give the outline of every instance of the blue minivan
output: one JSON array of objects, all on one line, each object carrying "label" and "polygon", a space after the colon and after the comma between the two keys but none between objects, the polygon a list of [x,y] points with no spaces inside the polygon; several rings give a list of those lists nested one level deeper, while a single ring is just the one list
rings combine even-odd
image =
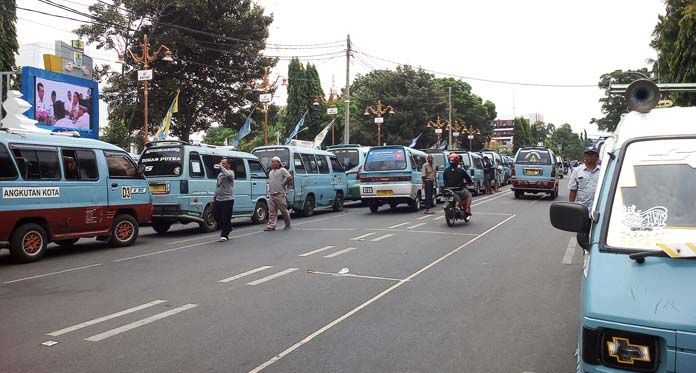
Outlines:
[{"label": "blue minivan", "polygon": [[461,150],[462,151],[456,150],[454,152],[462,158],[461,168],[462,166],[469,174],[473,181],[473,184],[468,185],[468,190],[474,195],[478,195],[484,191],[485,191],[483,164],[483,159],[478,153]]},{"label": "blue minivan", "polygon": [[345,199],[355,201],[360,200],[360,184],[356,177],[358,173],[370,148],[370,147],[357,144],[343,144],[339,145],[328,146],[326,150],[334,154],[345,170],[347,181],[347,194]]},{"label": "blue minivan", "polygon": [[[382,146],[371,148],[367,155],[363,168],[358,175],[361,185],[361,200],[368,205],[372,213],[376,213],[381,205],[388,204],[393,210],[398,204],[407,203],[414,212],[420,209],[425,196],[422,187],[422,174],[421,169],[426,161],[426,153],[404,146]],[[436,196],[432,197],[434,204]]]},{"label": "blue minivan", "polygon": [[139,161],[147,177],[154,205],[152,220],[152,228],[159,233],[166,233],[174,222],[179,222],[183,224],[197,223],[201,232],[212,232],[218,228],[214,215],[212,203],[216,187],[216,179],[219,173],[219,164],[222,158],[227,158],[231,168],[235,172],[234,189],[235,200],[233,218],[247,217],[257,224],[267,220],[267,175],[265,169],[256,157],[251,154],[207,145],[192,145],[184,141],[167,140],[148,144]]},{"label": "blue minivan", "polygon": [[278,156],[281,160],[282,165],[293,175],[294,185],[287,192],[288,207],[303,216],[312,216],[316,208],[331,208],[335,211],[342,211],[347,189],[347,184],[345,170],[334,154],[326,151],[305,147],[289,145],[273,145],[254,148],[252,152],[268,170],[271,166],[271,161],[274,156]]},{"label": "blue minivan", "polygon": [[511,180],[515,198],[519,199],[523,197],[525,193],[545,193],[549,195],[551,199],[555,199],[558,195],[558,190],[559,186],[556,163],[556,157],[553,151],[548,148],[542,147],[524,147],[519,149],[514,160],[513,169]]}]

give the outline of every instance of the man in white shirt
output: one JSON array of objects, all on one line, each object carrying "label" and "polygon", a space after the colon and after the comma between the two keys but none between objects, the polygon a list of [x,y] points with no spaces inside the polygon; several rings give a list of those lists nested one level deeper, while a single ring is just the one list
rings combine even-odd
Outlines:
[{"label": "man in white shirt", "polygon": [[49,106],[48,102],[44,100],[45,93],[45,89],[43,83],[37,83],[37,98],[35,104],[35,119],[39,121],[40,124],[46,124],[50,121],[48,119],[49,111]]},{"label": "man in white shirt", "polygon": [[90,127],[90,116],[87,110],[87,106],[82,102],[78,107],[77,119],[75,122],[74,128],[88,130]]},{"label": "man in white shirt", "polygon": [[[569,185],[569,201],[581,204],[586,207],[591,217],[591,212],[598,181],[600,168],[598,163],[599,155],[598,151],[594,146],[590,146],[585,150],[583,159],[585,163],[574,169],[570,176]],[[576,235],[580,246],[587,250],[589,249],[589,231],[585,232],[580,232]]]}]

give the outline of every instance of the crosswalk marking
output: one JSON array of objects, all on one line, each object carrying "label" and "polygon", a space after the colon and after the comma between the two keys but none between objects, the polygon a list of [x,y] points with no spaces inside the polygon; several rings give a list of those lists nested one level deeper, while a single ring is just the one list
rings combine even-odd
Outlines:
[{"label": "crosswalk marking", "polygon": [[418,223],[420,224],[416,224],[412,226],[405,228],[408,229],[409,229],[409,230],[417,228],[421,226],[426,225],[426,223]]},{"label": "crosswalk marking", "polygon": [[147,303],[115,313],[85,322],[72,326],[47,334],[49,336],[55,337],[75,331],[83,328],[89,326],[109,320],[144,309],[166,302],[166,300],[156,300],[151,302]]},{"label": "crosswalk marking", "polygon": [[153,322],[176,314],[196,307],[199,305],[193,304],[186,304],[186,305],[163,312],[141,320],[136,321],[108,331],[103,333],[101,333],[85,339],[86,341],[97,342],[105,339],[131,330],[148,324]]},{"label": "crosswalk marking", "polygon": [[351,240],[360,240],[375,234],[373,231],[372,233],[368,233],[357,237],[352,238]]},{"label": "crosswalk marking", "polygon": [[355,248],[346,248],[346,249],[338,251],[328,255],[324,256],[324,258],[333,258],[335,257],[351,251],[355,250]]},{"label": "crosswalk marking", "polygon": [[404,223],[397,224],[389,227],[390,229],[392,228],[396,228],[400,227],[404,225],[410,224],[412,222],[402,222]]},{"label": "crosswalk marking", "polygon": [[285,270],[265,277],[248,283],[245,285],[248,285],[255,286],[274,279],[280,277],[298,270],[298,268],[290,268]]},{"label": "crosswalk marking", "polygon": [[226,283],[246,276],[265,270],[270,268],[273,266],[264,266],[257,268],[225,279],[221,280],[217,281],[221,283]]},{"label": "crosswalk marking", "polygon": [[388,234],[381,236],[371,240],[371,242],[377,242],[390,237],[394,236],[394,234]]},{"label": "crosswalk marking", "polygon": [[304,257],[309,256],[323,251],[328,250],[335,247],[336,246],[326,246],[322,248],[318,249],[308,252],[299,255],[297,256]]}]

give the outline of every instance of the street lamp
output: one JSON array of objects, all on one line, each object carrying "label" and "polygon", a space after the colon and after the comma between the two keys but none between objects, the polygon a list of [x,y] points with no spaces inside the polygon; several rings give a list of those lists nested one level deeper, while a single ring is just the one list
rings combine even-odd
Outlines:
[{"label": "street lamp", "polygon": [[473,140],[475,135],[480,135],[480,131],[481,130],[473,128],[470,124],[468,127],[464,126],[463,132],[467,134],[467,137],[469,141],[469,151],[473,151],[472,139]]},{"label": "street lamp", "polygon": [[[263,104],[264,120],[264,145],[268,145],[268,106],[272,99],[272,94],[277,87],[277,83],[281,76],[277,77],[274,83],[270,84],[269,78],[270,68],[266,67],[264,70],[264,74],[261,83],[247,82],[245,87],[245,91],[249,92],[253,90],[258,90],[262,92],[259,97],[259,101]],[[285,85],[285,78],[281,84]]]},{"label": "street lamp", "polygon": [[459,120],[455,120],[450,129],[452,132],[453,130],[452,135],[455,138],[452,144],[449,145],[451,145],[453,149],[457,149],[459,144],[459,140],[458,138],[460,135],[460,131],[466,127],[462,125],[457,121]]},{"label": "street lamp", "polygon": [[438,114],[436,121],[435,122],[431,121],[430,120],[427,124],[427,128],[435,128],[435,132],[437,137],[437,146],[439,149],[442,139],[442,128],[446,126],[450,127],[449,126],[449,122],[447,120],[443,121],[440,118]]},{"label": "street lamp", "polygon": [[332,136],[332,145],[335,145],[335,125],[334,121],[338,111],[336,104],[336,102],[342,98],[342,95],[335,95],[333,89],[334,88],[330,88],[330,93],[328,99],[324,99],[324,97],[320,96],[315,98],[313,102],[313,106],[318,107],[320,104],[320,102],[328,104],[327,110],[327,114],[331,116],[332,122],[331,130]]},{"label": "street lamp", "polygon": [[[140,55],[134,54],[128,46],[127,50],[133,60],[137,63],[142,63],[144,70],[148,70],[151,62],[154,62],[158,57],[161,51],[164,50],[164,57],[161,59],[166,62],[173,62],[172,54],[169,48],[164,45],[161,45],[154,54],[150,54],[149,51],[150,47],[147,33],[143,37],[143,44],[141,44],[142,51]],[[147,144],[148,138],[148,83],[152,76],[150,73],[148,77],[147,75],[144,80],[144,140]]]},{"label": "street lamp", "polygon": [[381,125],[384,121],[382,115],[386,113],[390,114],[394,114],[395,112],[394,108],[389,105],[387,105],[384,109],[380,99],[378,101],[375,109],[371,105],[365,109],[364,114],[365,116],[369,116],[371,113],[375,115],[374,121],[377,126],[377,145],[379,146],[381,143]]}]

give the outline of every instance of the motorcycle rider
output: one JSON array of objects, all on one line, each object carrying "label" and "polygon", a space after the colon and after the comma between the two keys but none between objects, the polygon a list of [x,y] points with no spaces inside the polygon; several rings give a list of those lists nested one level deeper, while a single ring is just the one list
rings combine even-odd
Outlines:
[{"label": "motorcycle rider", "polygon": [[468,174],[467,170],[457,166],[459,162],[459,156],[455,153],[450,153],[448,157],[449,158],[450,166],[444,171],[443,175],[445,188],[451,188],[459,198],[459,207],[464,212],[466,221],[468,221],[472,215],[471,212],[471,202],[472,198],[471,195],[467,189],[467,184],[474,183]]}]

